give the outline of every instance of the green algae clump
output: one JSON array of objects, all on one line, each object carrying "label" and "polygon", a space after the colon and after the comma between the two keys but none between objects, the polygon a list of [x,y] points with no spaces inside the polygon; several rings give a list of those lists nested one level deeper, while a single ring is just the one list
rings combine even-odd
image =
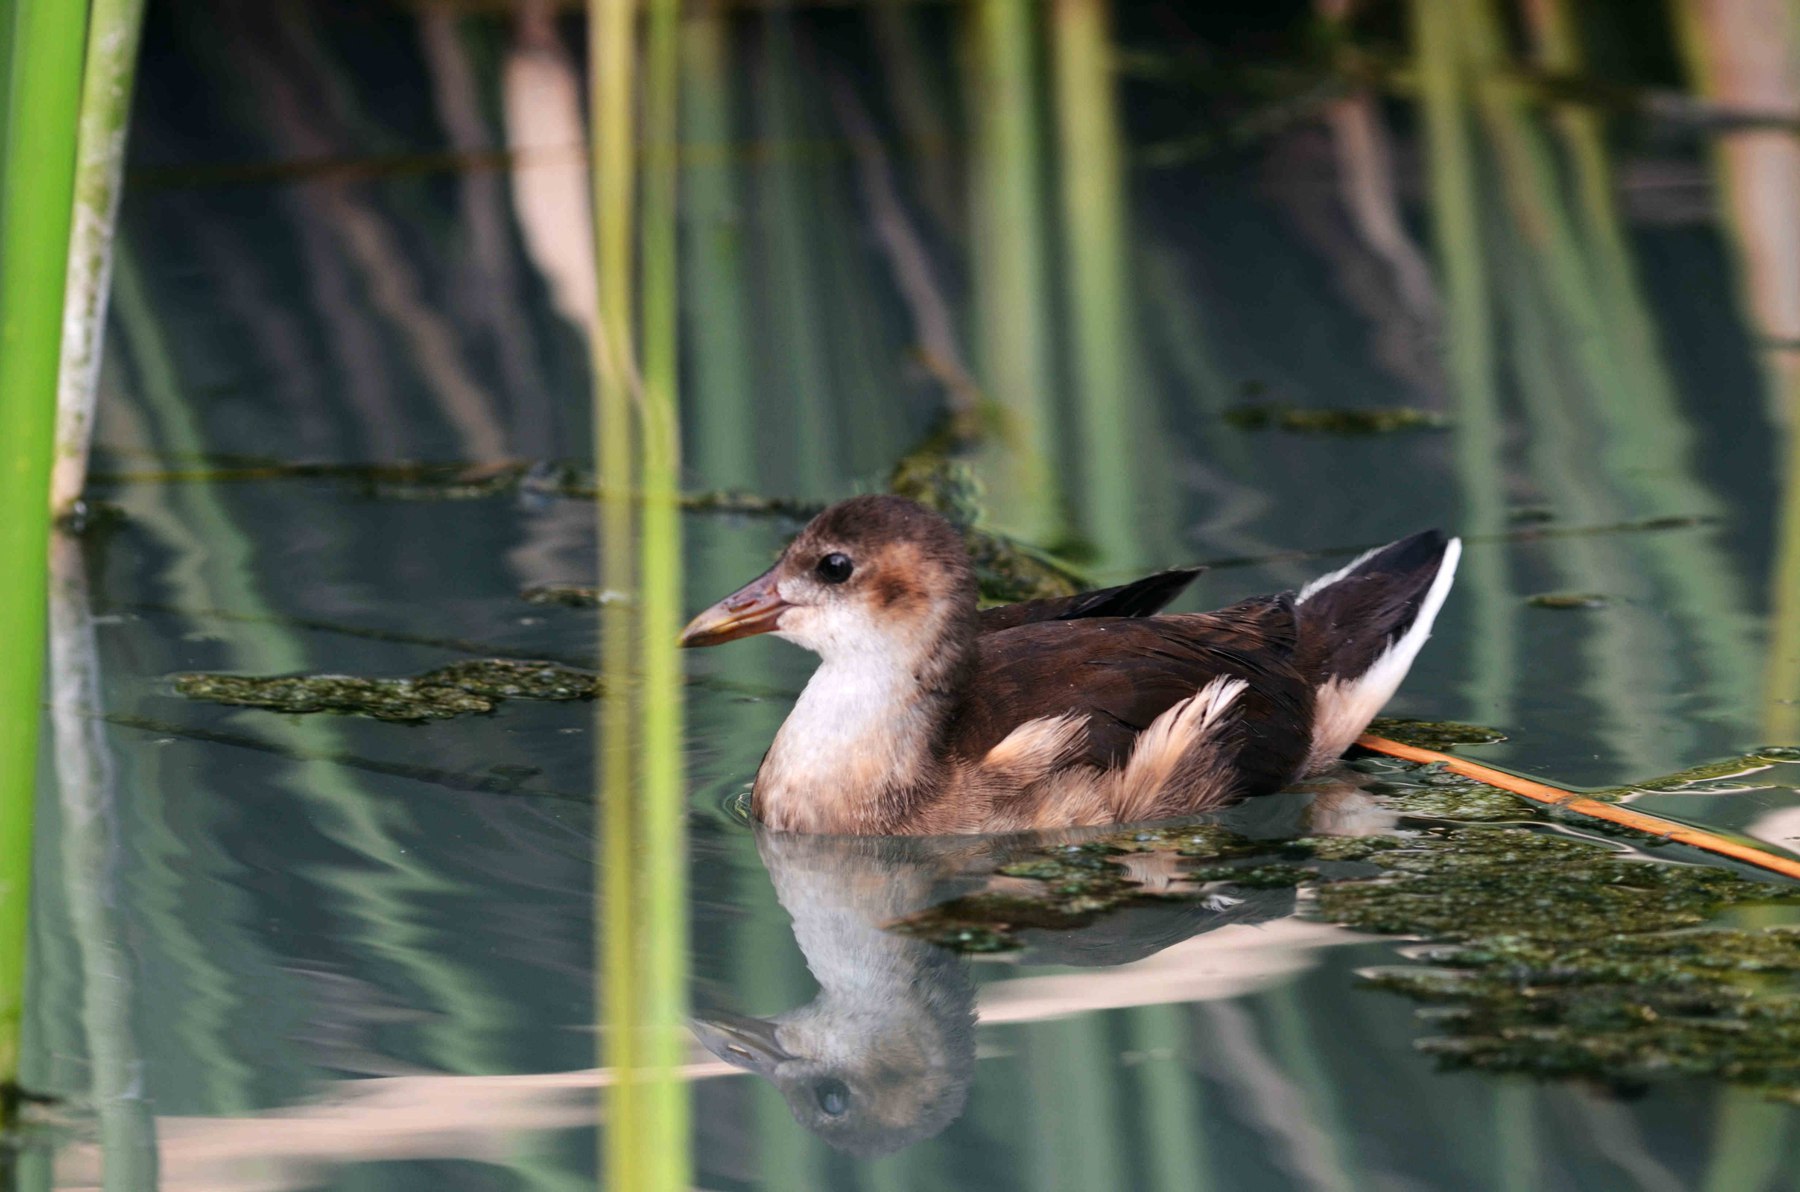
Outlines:
[{"label": "green algae clump", "polygon": [[1679,791],[1683,793],[1708,793],[1712,790],[1731,791],[1744,789],[1746,785],[1761,785],[1742,781],[1750,776],[1780,764],[1800,761],[1800,750],[1779,746],[1766,746],[1750,753],[1691,767],[1669,774],[1628,784],[1615,789],[1614,794],[1626,794],[1644,791]]},{"label": "green algae clump", "polygon": [[600,694],[600,680],[591,673],[547,662],[498,659],[462,661],[408,678],[373,678],[338,675],[261,676],[196,673],[174,675],[174,690],[190,699],[297,714],[325,712],[364,716],[386,721],[417,723],[491,712],[503,699],[588,700]]},{"label": "green algae clump", "polygon": [[584,608],[595,608],[613,604],[628,603],[630,598],[622,593],[589,585],[550,584],[529,587],[520,591],[520,598],[529,604]]},{"label": "green algae clump", "polygon": [[1432,721],[1402,718],[1378,718],[1369,725],[1368,733],[1402,743],[1443,752],[1452,751],[1457,745],[1494,744],[1509,740],[1505,733],[1489,727],[1450,721]]},{"label": "green algae clump", "polygon": [[[1127,906],[1201,897],[1203,885],[1227,882],[1243,890],[1304,887],[1306,916],[1365,932],[1430,940],[1411,963],[1365,971],[1364,982],[1426,1003],[1431,1034],[1418,1045],[1447,1065],[1631,1086],[1659,1076],[1725,1079],[1800,1104],[1800,927],[1734,928],[1711,923],[1733,906],[1779,904],[1800,908],[1800,888],[1745,877],[1723,868],[1653,861],[1599,841],[1528,827],[1442,826],[1414,835],[1255,840],[1211,824],[1138,829],[1021,855],[999,870],[1007,877],[1041,882],[1039,893],[982,893],[945,903],[895,924],[895,930],[966,953],[1019,949],[1025,929],[1076,929]],[[1191,861],[1178,894],[1153,894],[1132,881],[1120,859],[1133,852],[1172,854]],[[1359,876],[1339,876],[1333,862],[1360,862]]]},{"label": "green algae clump", "polygon": [[1266,404],[1251,404],[1229,409],[1222,414],[1228,425],[1240,430],[1276,429],[1290,433],[1350,436],[1363,436],[1422,430],[1443,430],[1451,425],[1450,419],[1441,413],[1408,407],[1352,408],[1322,409]]},{"label": "green algae clump", "polygon": [[1791,892],[1770,883],[1744,878],[1721,868],[1646,861],[1589,840],[1520,828],[1474,827],[1449,829],[1419,837],[1410,847],[1385,853],[1377,859],[1386,873],[1379,879],[1319,885],[1314,904],[1316,917],[1360,930],[1459,941],[1520,937],[1559,941],[1668,930],[1701,924],[1735,902],[1765,901]]},{"label": "green algae clump", "polygon": [[1364,931],[1432,937],[1449,943],[1426,952],[1427,967],[1393,967],[1364,974],[1368,983],[1439,1006],[1427,1019],[1440,1032],[1419,1044],[1449,1065],[1626,1084],[1658,1076],[1707,1076],[1745,1084],[1786,1099],[1800,1099],[1800,935],[1794,928],[1692,930],[1734,904],[1777,902],[1800,905],[1800,891],[1716,868],[1647,862],[1588,841],[1518,829],[1468,828],[1383,857],[1383,878],[1320,885],[1312,908],[1316,917]]},{"label": "green algae clump", "polygon": [[1572,611],[1600,609],[1608,606],[1611,602],[1607,596],[1590,593],[1542,593],[1527,597],[1525,602],[1530,606],[1543,609]]},{"label": "green algae clump", "polygon": [[[985,891],[959,897],[890,923],[890,930],[955,950],[991,952],[1017,950],[1025,945],[1020,933],[1027,930],[1069,930],[1088,926],[1107,913],[1133,906],[1190,901],[1206,896],[1200,886],[1221,881],[1246,890],[1292,888],[1317,875],[1296,865],[1269,862],[1271,852],[1290,853],[1288,843],[1251,839],[1213,824],[1184,824],[1134,829],[1079,843],[1058,844],[1030,850],[995,870],[1003,877],[1040,882],[1040,889],[1030,893]],[[1183,874],[1184,886],[1170,892],[1146,892],[1119,859],[1135,853],[1153,853],[1189,861],[1211,862]],[[1264,864],[1234,865],[1232,859],[1263,858]]]},{"label": "green algae clump", "polygon": [[1402,763],[1375,772],[1378,778],[1366,784],[1365,789],[1402,814],[1410,817],[1465,822],[1517,821],[1531,818],[1535,813],[1532,805],[1514,794],[1452,771],[1443,762],[1427,763]]}]

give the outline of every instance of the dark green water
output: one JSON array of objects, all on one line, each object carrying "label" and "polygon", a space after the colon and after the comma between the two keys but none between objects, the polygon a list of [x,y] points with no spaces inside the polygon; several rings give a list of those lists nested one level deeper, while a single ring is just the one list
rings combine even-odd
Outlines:
[{"label": "dark green water", "polygon": [[[1120,22],[1121,120],[1083,129],[1061,112],[1049,10],[1022,9],[1024,41],[986,41],[961,7],[877,6],[692,16],[684,25],[683,396],[686,486],[821,500],[873,489],[936,422],[960,372],[1014,411],[1016,439],[974,457],[995,523],[1078,558],[1098,580],[1191,560],[1215,563],[1183,608],[1295,585],[1364,546],[1436,524],[1470,536],[1459,587],[1391,713],[1497,725],[1511,740],[1473,754],[1572,785],[1623,785],[1770,744],[1800,744],[1800,663],[1779,643],[1800,602],[1780,581],[1789,472],[1781,410],[1799,373],[1777,254],[1800,213],[1793,135],[1615,114],[1596,139],[1517,92],[1453,110],[1468,156],[1428,140],[1412,94],[1335,85],[1303,14],[1259,13],[1252,24],[1146,8]],[[48,750],[40,809],[25,1082],[71,1101],[20,1162],[24,1185],[109,1186],[254,1189],[591,1188],[596,1170],[593,707],[512,701],[491,715],[421,726],[224,709],[176,697],[168,676],[190,670],[408,675],[474,655],[594,662],[595,614],[520,600],[522,588],[593,578],[593,507],[526,483],[480,495],[242,466],[587,458],[587,348],[576,323],[583,252],[573,66],[500,15],[368,5],[152,5],[98,441],[96,495],[122,512],[86,558],[98,693],[58,700],[106,764],[84,797]],[[693,1048],[694,1182],[701,1188],[1788,1188],[1800,1166],[1800,1115],[1699,1080],[1618,1090],[1445,1071],[1413,1045],[1435,1030],[1404,998],[1358,987],[1358,970],[1401,962],[1400,945],[1303,921],[1273,894],[1216,919],[1133,918],[1010,961],[957,962],[867,929],[917,894],[904,871],[761,852],[724,804],[749,777],[811,661],[782,643],[745,642],[687,660],[693,1003],[770,1015],[839,991],[818,1035],[853,1064],[874,1044],[945,1048],[927,1136],[878,1161],[848,1155],[797,1124],[778,1090]],[[699,512],[685,519],[688,607],[700,608],[764,567],[793,522]],[[1650,795],[1640,805],[1800,848],[1800,796],[1760,775],[1725,793]],[[1244,429],[1225,416],[1242,405],[1435,411],[1449,427],[1362,436]],[[1608,81],[1680,94],[1685,48],[1659,25],[1590,37]],[[1062,140],[1117,153],[1096,192]],[[1405,60],[1405,19],[1388,13],[1362,39]],[[1298,832],[1305,798],[1285,795],[1251,814]],[[1556,591],[1604,595],[1604,607],[1569,611],[1527,602]],[[1429,178],[1464,183],[1467,219],[1427,197]],[[938,999],[909,1019],[900,987]],[[974,1036],[946,1026],[973,1001]]]}]

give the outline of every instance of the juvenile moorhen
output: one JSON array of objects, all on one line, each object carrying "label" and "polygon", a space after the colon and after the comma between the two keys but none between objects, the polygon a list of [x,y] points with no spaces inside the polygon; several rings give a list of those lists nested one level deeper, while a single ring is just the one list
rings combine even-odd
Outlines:
[{"label": "juvenile moorhen", "polygon": [[1105,591],[978,612],[976,578],[958,531],[936,513],[903,498],[875,495],[841,501],[814,517],[769,571],[694,618],[680,644],[700,647],[768,631],[819,654],[821,663],[779,731],[754,780],[752,814],[775,830],[852,835],[991,833],[1148,821],[1201,813],[1247,796],[1273,792],[1334,762],[1393,695],[1425,640],[1452,584],[1461,543],[1430,530],[1377,549],[1293,592],[1259,596],[1211,613],[1151,616],[1197,573],[1173,572]]}]

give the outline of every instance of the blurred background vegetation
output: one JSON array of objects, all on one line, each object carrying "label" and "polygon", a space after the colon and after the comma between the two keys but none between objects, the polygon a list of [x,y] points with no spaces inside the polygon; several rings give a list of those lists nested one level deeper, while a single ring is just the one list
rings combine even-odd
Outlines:
[{"label": "blurred background vegetation", "polygon": [[[1295,584],[1353,549],[1437,523],[1471,539],[1458,593],[1401,709],[1503,726],[1513,739],[1484,755],[1575,783],[1618,784],[1800,736],[1800,120],[1800,11],[1791,0],[1327,0],[1249,5],[1016,0],[659,4],[437,3],[13,0],[0,17],[0,640],[12,665],[0,668],[0,1030],[24,1001],[23,1085],[73,1099],[73,1126],[19,1153],[24,1187],[103,1175],[109,1187],[148,1187],[156,1168],[261,1147],[272,1187],[419,1187],[499,1161],[521,1187],[591,1184],[595,1131],[540,1104],[489,1148],[477,1086],[445,1084],[430,1106],[470,1105],[466,1138],[334,1143],[331,1173],[264,1142],[252,1117],[364,1078],[552,1072],[591,1065],[597,980],[615,1048],[654,1015],[642,1042],[666,1069],[686,992],[727,990],[764,1008],[805,1000],[806,974],[754,850],[721,805],[751,772],[806,664],[766,642],[695,662],[684,684],[665,643],[680,614],[759,571],[796,519],[718,490],[806,505],[882,486],[910,459],[948,506],[1095,581],[1189,560],[1213,563],[1200,602]],[[765,1187],[1579,1185],[1766,1187],[1800,1163],[1791,1112],[1687,1087],[1635,1103],[1428,1071],[1405,1008],[1348,995],[1349,972],[1387,951],[1344,947],[1307,973],[1239,994],[998,1027],[967,1119],[937,1141],[877,1165],[856,1164],[798,1131],[772,1090],[708,1078],[612,1108],[682,1134],[693,1091],[696,1183]],[[562,705],[419,729],[198,707],[170,694],[174,671],[413,673],[472,652],[601,664],[612,693],[597,713]],[[1660,796],[1660,808],[1792,846],[1800,833],[1791,792]],[[521,588],[594,581],[617,599],[593,615],[521,603]],[[686,1152],[651,1133],[629,1178],[681,1185]],[[45,549],[52,457],[73,524]],[[59,372],[65,410],[98,396],[52,446]],[[38,715],[47,623],[52,719]],[[92,429],[92,471],[67,468]]]}]

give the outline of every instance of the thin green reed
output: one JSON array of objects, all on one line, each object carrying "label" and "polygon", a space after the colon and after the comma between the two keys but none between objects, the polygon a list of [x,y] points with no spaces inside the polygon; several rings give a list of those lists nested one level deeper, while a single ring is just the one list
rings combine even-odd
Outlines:
[{"label": "thin green reed", "polygon": [[805,185],[819,167],[808,159],[808,109],[800,81],[804,73],[798,58],[793,14],[776,5],[760,16],[760,55],[752,91],[761,161],[756,198],[768,239],[761,257],[761,281],[768,299],[761,309],[770,347],[768,380],[792,411],[789,490],[815,497],[826,495],[835,479],[830,464],[838,455],[839,437],[834,408],[826,311],[819,309],[824,287],[819,284],[816,239],[820,215],[811,202],[819,188]]},{"label": "thin green reed", "polygon": [[733,83],[729,15],[719,0],[689,5],[681,24],[683,158],[681,215],[684,221],[681,258],[684,285],[695,311],[684,327],[692,366],[691,463],[701,487],[742,488],[755,486],[755,412],[746,364],[752,357],[744,236],[737,217],[743,198],[734,158]]},{"label": "thin green reed", "polygon": [[55,456],[52,478],[52,508],[58,516],[70,514],[84,489],[97,396],[113,247],[124,172],[126,139],[144,11],[144,0],[91,0],[90,25],[82,87],[72,230],[68,249]]},{"label": "thin green reed", "polygon": [[[634,585],[632,488],[633,484],[632,345],[634,172],[633,87],[635,4],[628,0],[589,0],[590,125],[598,316],[590,335],[595,410],[600,584],[606,590],[629,593]],[[600,612],[600,644],[604,691],[598,710],[601,849],[596,920],[601,930],[599,997],[602,1011],[601,1060],[619,1075],[605,1102],[602,1161],[611,1187],[635,1188],[634,1152],[628,1141],[641,1134],[640,1103],[630,1076],[639,1064],[635,973],[632,719],[631,710],[633,613],[619,602]]]},{"label": "thin green reed", "polygon": [[[1505,525],[1505,493],[1501,454],[1502,440],[1480,202],[1480,167],[1472,137],[1468,70],[1459,43],[1455,5],[1448,0],[1410,0],[1411,27],[1420,80],[1428,164],[1433,238],[1446,306],[1446,348],[1457,420],[1454,459],[1463,490],[1465,529],[1472,534],[1499,535]],[[1513,695],[1515,621],[1506,556],[1496,547],[1476,547],[1462,563],[1468,578],[1470,616],[1482,629],[1473,636],[1471,692],[1483,717],[1504,724]]]},{"label": "thin green reed", "polygon": [[1082,530],[1097,549],[1100,568],[1111,571],[1134,569],[1146,564],[1145,517],[1162,502],[1144,502],[1144,483],[1152,473],[1142,455],[1159,441],[1144,424],[1147,386],[1133,376],[1125,207],[1126,181],[1107,0],[1055,0],[1051,14],[1062,214],[1062,233],[1075,368],[1075,415],[1081,432]]},{"label": "thin green reed", "polygon": [[[685,1052],[686,922],[681,676],[675,644],[681,604],[681,547],[677,387],[678,267],[676,213],[679,10],[673,0],[650,0],[640,79],[636,0],[590,0],[591,125],[599,316],[593,335],[602,581],[609,589],[636,591],[629,620],[615,606],[603,614],[602,788],[600,908],[604,1059],[613,1075],[606,1100],[604,1168],[608,1186],[629,1190],[686,1188],[690,1181],[687,1090],[677,1070]],[[641,88],[645,148],[641,220],[636,205],[634,97]],[[641,501],[633,494],[632,473],[641,467]],[[640,275],[633,246],[642,246]]]},{"label": "thin green reed", "polygon": [[16,1081],[29,885],[29,864],[46,626],[49,488],[64,285],[71,212],[86,7],[84,0],[16,0],[11,9],[10,95],[4,131],[5,188],[0,197],[0,422],[0,602],[0,641],[5,643],[10,662],[0,668],[0,1084]]},{"label": "thin green reed", "polygon": [[969,10],[971,80],[966,99],[973,127],[968,186],[971,202],[972,258],[981,381],[995,403],[1003,432],[999,457],[989,457],[986,470],[996,520],[1029,541],[1047,543],[1060,531],[1059,502],[1052,480],[1059,439],[1048,358],[1048,271],[1044,258],[1045,209],[1040,134],[1037,118],[1040,34],[1031,0],[978,0]]},{"label": "thin green reed", "polygon": [[682,608],[682,553],[678,392],[678,262],[677,237],[679,0],[649,0],[643,130],[647,140],[643,222],[642,308],[645,368],[642,407],[643,514],[640,532],[642,665],[639,808],[646,894],[641,922],[646,936],[643,1011],[649,1021],[645,1062],[657,1075],[642,1145],[650,1156],[654,1187],[675,1189],[689,1186],[688,1090],[673,1073],[684,1057],[687,990],[686,808],[683,757],[682,669],[677,644]]}]

